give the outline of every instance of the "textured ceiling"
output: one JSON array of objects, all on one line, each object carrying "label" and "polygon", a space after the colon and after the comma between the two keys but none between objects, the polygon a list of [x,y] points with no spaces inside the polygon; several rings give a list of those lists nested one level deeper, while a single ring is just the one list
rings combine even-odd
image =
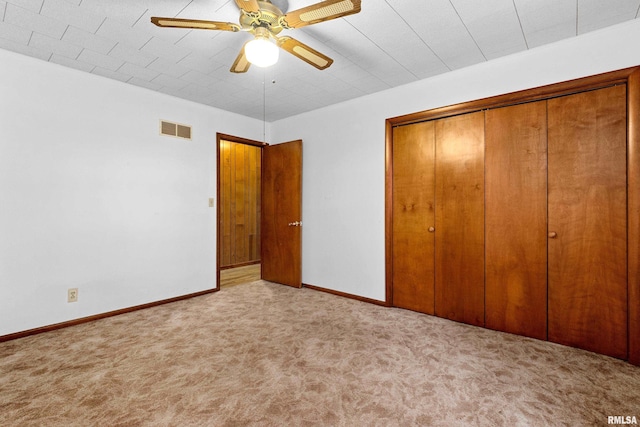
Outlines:
[{"label": "textured ceiling", "polygon": [[[173,17],[238,22],[239,12],[234,0],[0,0],[0,47],[44,60],[252,117],[272,121],[415,81],[463,67],[574,36],[640,17],[640,0],[362,0],[362,11],[358,14],[283,33],[294,37],[334,59],[334,65],[321,72],[282,50],[278,64],[265,70],[253,66],[246,74],[231,74],[229,69],[243,44],[251,38],[251,34],[184,29],[158,28],[150,23],[150,16]],[[315,0],[273,0],[274,4],[293,10],[313,4]]]}]

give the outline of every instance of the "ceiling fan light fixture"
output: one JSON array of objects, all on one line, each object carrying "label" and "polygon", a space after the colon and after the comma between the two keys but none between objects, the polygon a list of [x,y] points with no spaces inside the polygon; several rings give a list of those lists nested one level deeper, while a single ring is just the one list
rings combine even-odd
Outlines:
[{"label": "ceiling fan light fixture", "polygon": [[247,43],[245,47],[245,54],[248,61],[252,64],[259,67],[268,67],[275,64],[278,60],[279,56],[279,48],[269,40],[268,31],[264,35],[262,31],[257,31],[256,34],[255,39]]},{"label": "ceiling fan light fixture", "polygon": [[[235,32],[245,31],[254,35],[256,39],[244,44],[230,69],[232,73],[246,73],[252,65],[267,67],[275,64],[278,60],[280,48],[320,70],[326,69],[333,63],[332,59],[299,41],[288,36],[278,37],[281,31],[295,29],[351,15],[361,11],[361,0],[319,0],[315,3],[295,10],[289,10],[288,0],[234,0],[236,5],[240,10],[239,25],[229,22],[163,17],[151,17],[151,22],[160,27],[191,29],[200,29]],[[287,10],[284,14],[281,10]]]}]

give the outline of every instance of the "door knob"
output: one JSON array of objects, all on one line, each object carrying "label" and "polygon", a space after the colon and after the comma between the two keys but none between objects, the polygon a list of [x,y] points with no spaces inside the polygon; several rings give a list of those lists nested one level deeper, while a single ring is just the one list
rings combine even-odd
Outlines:
[{"label": "door knob", "polygon": [[552,231],[553,232],[549,232],[548,235],[549,238],[553,238],[552,239],[557,237],[557,233]]},{"label": "door knob", "polygon": [[432,233],[436,230],[435,229],[433,226],[430,226],[428,229],[429,232]]},{"label": "door knob", "polygon": [[296,222],[292,222],[287,225],[290,226],[298,226],[296,227],[302,226],[302,222],[300,221],[294,221]]}]

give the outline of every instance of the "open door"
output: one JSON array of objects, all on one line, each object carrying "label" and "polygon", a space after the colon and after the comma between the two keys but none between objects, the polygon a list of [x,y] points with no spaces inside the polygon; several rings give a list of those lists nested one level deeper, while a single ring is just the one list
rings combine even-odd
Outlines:
[{"label": "open door", "polygon": [[261,242],[262,279],[295,287],[302,287],[301,270],[302,204],[302,140],[263,147],[262,165],[262,199]]}]

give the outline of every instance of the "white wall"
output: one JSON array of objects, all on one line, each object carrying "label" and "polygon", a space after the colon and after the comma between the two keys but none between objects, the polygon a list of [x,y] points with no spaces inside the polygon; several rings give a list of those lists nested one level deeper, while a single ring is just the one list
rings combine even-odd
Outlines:
[{"label": "white wall", "polygon": [[[0,331],[2,335],[212,288],[215,280],[215,210],[207,207],[207,198],[215,196],[215,132],[221,132],[258,140],[262,138],[262,122],[0,50],[0,275]],[[270,124],[273,142],[303,138],[303,282],[378,300],[385,298],[384,215],[384,143],[386,118],[604,72],[640,64],[640,19],[576,38],[539,48]],[[194,139],[188,142],[158,135],[159,118],[192,125]],[[79,287],[79,303],[66,303],[66,290],[71,287]]]},{"label": "white wall", "polygon": [[384,187],[385,181],[385,119],[411,113],[624,68],[640,64],[640,19],[596,32],[442,75],[398,88],[272,123],[272,141],[284,141],[303,138],[303,282],[318,286],[379,300],[385,299]]},{"label": "white wall", "polygon": [[[11,333],[208,289],[215,287],[215,209],[208,208],[208,197],[215,197],[216,131],[253,139],[262,139],[262,122],[6,51],[0,50],[0,216],[0,336]],[[159,119],[193,125],[193,141],[159,135]],[[66,303],[67,288],[79,287],[79,302]]]}]

